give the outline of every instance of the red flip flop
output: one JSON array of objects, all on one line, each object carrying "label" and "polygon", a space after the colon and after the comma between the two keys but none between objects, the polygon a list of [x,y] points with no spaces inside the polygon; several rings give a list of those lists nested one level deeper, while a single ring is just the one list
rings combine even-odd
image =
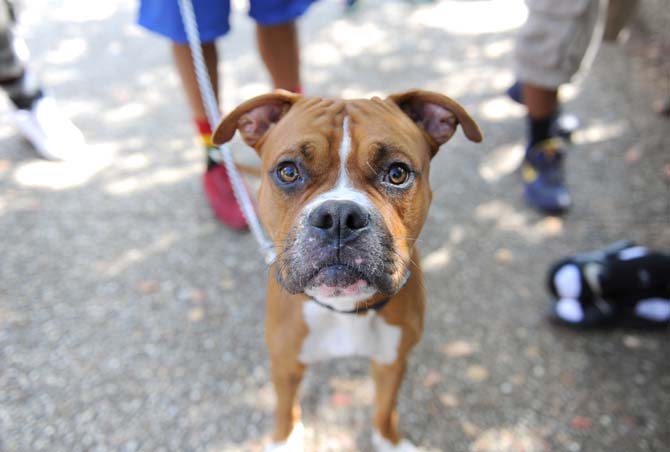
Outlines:
[{"label": "red flip flop", "polygon": [[206,196],[215,215],[221,222],[232,229],[239,230],[244,230],[248,229],[247,223],[234,195],[232,185],[224,165],[217,164],[209,167],[203,176],[203,185]]}]

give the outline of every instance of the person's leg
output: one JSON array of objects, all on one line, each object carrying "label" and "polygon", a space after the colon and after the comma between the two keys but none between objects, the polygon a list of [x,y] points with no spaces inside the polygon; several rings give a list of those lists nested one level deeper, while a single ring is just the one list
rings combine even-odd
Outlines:
[{"label": "person's leg", "polygon": [[527,108],[528,114],[531,118],[538,119],[545,118],[555,113],[558,106],[558,90],[555,88],[545,88],[529,83],[525,83],[522,87],[524,103]]},{"label": "person's leg", "polygon": [[599,17],[604,17],[602,0],[575,0],[551,3],[540,0],[528,0],[529,14],[527,21],[518,33],[515,54],[517,78],[520,82],[514,85],[522,88],[507,92],[516,100],[520,96],[527,109],[528,140],[522,170],[525,199],[531,206],[548,213],[562,213],[570,207],[571,201],[564,178],[564,144],[557,138],[561,135],[557,120],[559,113],[558,88],[569,81],[580,68],[587,64],[598,47],[594,47],[595,37],[599,39],[597,23]]},{"label": "person's leg", "polygon": [[14,35],[13,28],[12,12],[10,11],[9,4],[4,0],[0,0],[0,87],[5,91],[16,108],[21,109],[30,109],[36,99],[42,96],[42,92],[35,78],[31,76],[27,73],[25,61],[23,61],[26,56],[21,56],[17,50],[17,39]]},{"label": "person's leg", "polygon": [[[189,45],[175,42],[172,42],[171,46],[174,62],[180,77],[181,83],[192,111],[193,116],[196,121],[207,121],[207,117],[205,109],[197,80],[191,52]],[[218,74],[217,70],[218,60],[218,56],[215,42],[211,42],[202,44],[203,55],[207,69],[215,94],[218,100]]]},{"label": "person's leg", "polygon": [[[206,157],[206,170],[203,176],[203,188],[216,217],[229,227],[236,229],[246,229],[246,222],[234,196],[230,181],[224,166],[213,161],[210,154],[214,147],[211,142],[212,128],[217,125],[209,123],[197,80],[191,53],[184,28],[180,9],[177,0],[141,0],[140,4],[138,22],[141,26],[170,40],[174,62],[180,77],[181,84],[189,104],[195,124],[204,148]],[[200,38],[205,62],[213,88],[218,101],[218,78],[217,69],[218,59],[215,40],[229,31],[228,17],[230,6],[228,2],[220,0],[198,0],[193,3]]]},{"label": "person's leg", "polygon": [[259,53],[272,78],[274,88],[280,88],[295,92],[301,92],[299,47],[298,42],[298,36],[295,21],[275,25],[267,25],[257,24],[256,33]]},{"label": "person's leg", "polygon": [[17,79],[23,74],[23,65],[17,56],[13,44],[13,38],[11,12],[8,5],[4,0],[0,0],[0,82]]},{"label": "person's leg", "polygon": [[250,0],[249,14],[257,23],[256,33],[259,53],[270,74],[274,88],[280,88],[299,93],[302,92],[300,73],[300,62],[298,33],[296,21],[309,7],[316,0]]},{"label": "person's leg", "polygon": [[[213,161],[209,153],[214,147],[211,141],[212,127],[208,120],[196,75],[190,48],[188,44],[173,42],[171,46],[175,65],[179,74],[182,86],[188,100],[199,135],[206,153],[207,169],[203,177],[203,186],[207,197],[216,217],[229,227],[236,229],[246,229],[246,222],[235,199],[230,181],[224,166]],[[202,44],[203,55],[209,76],[218,102],[218,56],[215,42]]]},{"label": "person's leg", "polygon": [[15,108],[12,114],[13,122],[22,134],[42,157],[52,160],[71,160],[87,156],[87,150],[82,132],[58,109],[54,99],[44,94],[40,82],[27,66],[28,52],[26,44],[14,35],[14,18],[9,4],[4,0],[0,0],[0,89],[6,93]]},{"label": "person's leg", "polygon": [[528,124],[528,134],[529,146],[533,146],[536,144],[552,137],[557,132],[553,126],[558,110],[558,90],[555,88],[545,88],[529,83],[524,83],[522,87],[522,98],[527,108]]}]

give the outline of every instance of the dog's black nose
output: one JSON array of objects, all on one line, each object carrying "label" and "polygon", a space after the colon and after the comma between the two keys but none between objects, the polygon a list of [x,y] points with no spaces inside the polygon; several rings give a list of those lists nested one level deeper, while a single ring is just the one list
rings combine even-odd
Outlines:
[{"label": "dog's black nose", "polygon": [[338,241],[340,243],[354,239],[369,225],[370,220],[368,212],[360,205],[351,201],[342,201],[333,200],[324,202],[313,210],[308,217],[308,221],[311,226],[321,231],[330,239]]}]

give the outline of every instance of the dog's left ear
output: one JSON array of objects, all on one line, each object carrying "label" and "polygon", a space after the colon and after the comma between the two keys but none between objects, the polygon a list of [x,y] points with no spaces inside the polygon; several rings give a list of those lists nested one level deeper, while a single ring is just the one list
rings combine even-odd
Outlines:
[{"label": "dog's left ear", "polygon": [[283,90],[275,90],[274,92],[258,96],[243,103],[223,118],[213,133],[212,142],[218,146],[232,139],[238,129],[244,141],[250,146],[257,148],[261,140],[272,127],[286,114],[293,104],[303,96]]},{"label": "dog's left ear", "polygon": [[462,126],[464,133],[468,139],[474,142],[481,142],[483,138],[480,129],[475,121],[459,103],[448,97],[435,92],[418,90],[413,90],[391,95],[386,99],[395,103],[406,114],[429,136],[432,141],[433,152],[436,152],[439,147],[450,139],[456,131],[458,124]]}]

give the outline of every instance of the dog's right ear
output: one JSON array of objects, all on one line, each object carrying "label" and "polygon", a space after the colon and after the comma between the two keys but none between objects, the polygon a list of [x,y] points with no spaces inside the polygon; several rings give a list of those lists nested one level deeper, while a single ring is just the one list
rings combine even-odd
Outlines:
[{"label": "dog's right ear", "polygon": [[257,146],[266,134],[281,118],[301,96],[284,90],[276,90],[276,91],[250,99],[239,106],[223,118],[215,130],[212,138],[213,144],[220,145],[231,140],[237,128],[246,144],[259,150]]}]

